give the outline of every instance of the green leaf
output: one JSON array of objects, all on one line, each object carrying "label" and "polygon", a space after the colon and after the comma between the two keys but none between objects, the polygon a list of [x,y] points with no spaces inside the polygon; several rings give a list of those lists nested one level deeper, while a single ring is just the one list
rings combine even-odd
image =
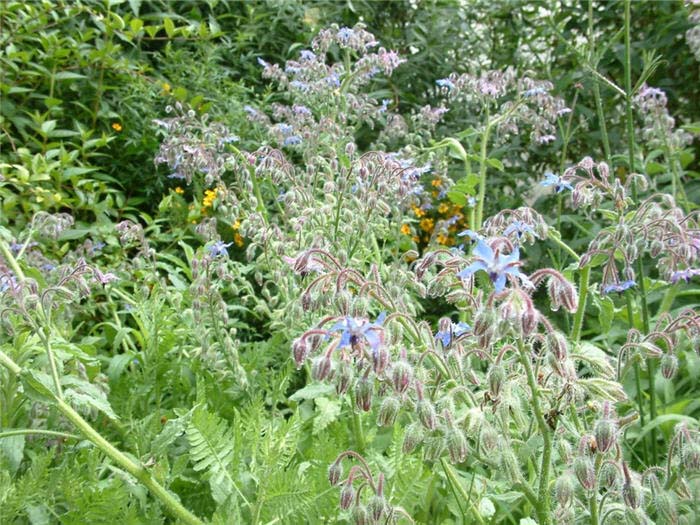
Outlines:
[{"label": "green leaf", "polygon": [[27,396],[36,401],[47,402],[55,402],[55,395],[51,377],[47,374],[37,371],[24,369],[20,375],[21,381]]},{"label": "green leaf", "polygon": [[86,79],[87,76],[80,74],[68,71],[62,71],[55,74],[54,77],[57,80],[67,80]]},{"label": "green leaf", "polygon": [[296,402],[307,399],[314,399],[331,394],[335,390],[333,386],[328,384],[318,383],[309,385],[299,390],[289,397],[290,400]]},{"label": "green leaf", "polygon": [[338,419],[341,412],[341,407],[339,399],[329,399],[325,397],[319,397],[315,399],[316,409],[316,416],[313,421],[313,434],[316,435],[323,431],[326,427]]},{"label": "green leaf", "polygon": [[203,473],[205,479],[209,480],[212,496],[217,503],[221,504],[233,493],[234,485],[229,469],[234,453],[235,437],[225,421],[201,408],[197,408],[194,413],[186,429],[186,435],[190,447],[189,454],[195,471]]},{"label": "green leaf", "polygon": [[0,437],[0,452],[6,458],[12,474],[15,474],[19,468],[23,457],[25,442],[25,435],[12,435],[14,436]]},{"label": "green leaf", "polygon": [[119,420],[118,416],[114,412],[107,398],[106,393],[95,385],[81,378],[73,376],[64,376],[61,382],[64,387],[64,400],[76,408],[89,408],[101,412],[113,420]]},{"label": "green leaf", "polygon": [[488,158],[487,160],[486,158],[486,163],[490,166],[502,172],[506,170],[502,162],[498,159],[492,158]]},{"label": "green leaf", "polygon": [[173,37],[175,33],[175,26],[173,22],[170,18],[165,18],[163,25],[167,35],[169,38],[173,38]]}]

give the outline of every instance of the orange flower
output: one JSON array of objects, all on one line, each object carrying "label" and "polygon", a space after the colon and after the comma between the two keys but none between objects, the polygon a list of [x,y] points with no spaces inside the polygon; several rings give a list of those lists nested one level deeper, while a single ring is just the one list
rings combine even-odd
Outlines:
[{"label": "orange flower", "polygon": [[431,183],[433,187],[438,187],[442,185],[442,181],[441,180],[436,178],[437,179],[433,179]]},{"label": "orange flower", "polygon": [[235,244],[239,247],[242,247],[244,244],[244,240],[242,236],[238,233],[237,232],[234,236],[234,240]]},{"label": "orange flower", "polygon": [[117,122],[113,122],[111,126],[113,130],[117,132],[121,132],[123,128],[121,124]]}]

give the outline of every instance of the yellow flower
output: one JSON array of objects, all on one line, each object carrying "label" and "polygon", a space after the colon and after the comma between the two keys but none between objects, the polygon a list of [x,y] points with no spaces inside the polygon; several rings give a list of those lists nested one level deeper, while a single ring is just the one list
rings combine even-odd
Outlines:
[{"label": "yellow flower", "polygon": [[410,235],[411,231],[411,230],[410,226],[406,223],[403,223],[401,227],[401,233],[405,235]]},{"label": "yellow flower", "polygon": [[442,185],[442,181],[441,180],[436,178],[437,179],[433,179],[431,183],[433,187],[438,187]]},{"label": "yellow flower", "polygon": [[180,187],[179,186],[174,189],[175,193],[180,194],[180,195],[184,194],[184,190]]},{"label": "yellow flower", "polygon": [[422,230],[426,232],[432,232],[432,231],[434,227],[434,222],[432,218],[425,218],[421,220],[419,224]]},{"label": "yellow flower", "polygon": [[448,213],[450,209],[450,206],[446,203],[441,203],[438,208],[438,211],[439,213],[444,215]]},{"label": "yellow flower", "polygon": [[238,230],[240,227],[240,221],[237,219],[232,225],[232,229],[234,230]]},{"label": "yellow flower", "polygon": [[234,236],[234,240],[235,244],[239,247],[242,247],[244,244],[244,240],[242,236],[238,233],[237,232]]},{"label": "yellow flower", "polygon": [[425,215],[425,211],[420,208],[416,206],[413,206],[412,208],[415,215],[419,218],[424,216]]},{"label": "yellow flower", "polygon": [[420,241],[420,237],[416,235],[412,237],[412,240],[417,243]]},{"label": "yellow flower", "polygon": [[205,191],[205,195],[202,203],[204,208],[212,207],[213,203],[215,200],[217,196],[218,188],[214,188],[213,190],[207,190]]},{"label": "yellow flower", "polygon": [[165,94],[166,94],[170,93],[171,89],[171,87],[169,83],[165,82],[162,85],[162,89],[164,93]]},{"label": "yellow flower", "polygon": [[448,245],[449,241],[449,237],[445,234],[444,233],[440,233],[439,235],[438,233],[437,240],[438,244],[444,245]]},{"label": "yellow flower", "polygon": [[117,132],[121,132],[123,128],[121,124],[117,122],[113,122],[111,126],[113,130]]}]

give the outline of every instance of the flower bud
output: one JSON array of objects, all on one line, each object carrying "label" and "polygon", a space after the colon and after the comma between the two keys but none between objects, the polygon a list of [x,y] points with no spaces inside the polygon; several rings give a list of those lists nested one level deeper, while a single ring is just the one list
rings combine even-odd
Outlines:
[{"label": "flower bud", "polygon": [[675,502],[671,494],[667,491],[659,487],[659,490],[654,492],[653,502],[653,506],[656,511],[656,523],[659,525],[672,525],[678,523],[678,515]]},{"label": "flower bud", "polygon": [[613,419],[601,419],[596,422],[594,428],[594,434],[598,449],[599,452],[604,454],[613,447],[616,442],[617,432],[617,426]]},{"label": "flower bud", "polygon": [[340,364],[336,376],[336,381],[335,385],[336,389],[336,393],[340,396],[345,394],[348,390],[353,380],[354,376],[354,371],[352,367],[349,363],[343,361]]},{"label": "flower bud", "polygon": [[367,506],[371,517],[375,523],[380,522],[380,521],[387,511],[387,504],[383,496],[378,495],[374,495],[370,500]]},{"label": "flower bud", "polygon": [[348,142],[345,148],[345,152],[348,157],[353,157],[354,154],[356,150],[356,145],[352,142]]},{"label": "flower bud", "polygon": [[634,510],[642,506],[643,500],[643,494],[641,486],[635,481],[629,478],[624,484],[622,490],[623,499],[626,505]]},{"label": "flower bud", "polygon": [[700,470],[700,445],[695,442],[691,442],[684,445],[681,456],[684,469],[692,471],[696,471]]},{"label": "flower bud", "polygon": [[385,346],[381,345],[373,352],[373,369],[376,375],[380,375],[384,372],[389,362],[390,358],[390,354],[388,350]]},{"label": "flower bud", "polygon": [[355,525],[371,525],[372,523],[370,512],[366,506],[360,504],[360,505],[355,506],[352,512],[352,517]]},{"label": "flower bud", "polygon": [[664,354],[661,359],[660,368],[662,376],[667,379],[672,379],[676,375],[678,368],[678,360],[676,356],[672,354]]},{"label": "flower bud", "polygon": [[424,452],[424,457],[426,461],[435,461],[439,460],[443,453],[445,449],[445,442],[442,436],[431,436],[426,439],[423,446]]},{"label": "flower bud", "polygon": [[332,362],[329,356],[323,355],[317,357],[313,360],[312,369],[312,379],[319,381],[323,381],[330,376],[332,369]]},{"label": "flower bud", "polygon": [[292,343],[293,356],[298,370],[302,366],[308,356],[310,352],[310,348],[308,344],[304,338],[298,338]]},{"label": "flower bud", "polygon": [[506,478],[512,483],[518,483],[521,481],[522,475],[515,455],[509,443],[504,438],[499,444],[500,451],[501,455],[500,460],[501,467]]},{"label": "flower bud", "polygon": [[330,465],[328,472],[328,479],[331,485],[333,486],[337,485],[343,473],[343,469],[341,461],[337,461]]},{"label": "flower bud", "polygon": [[502,390],[502,388],[506,378],[505,368],[500,364],[493,364],[488,371],[487,376],[489,387],[489,391],[493,399],[498,399]]},{"label": "flower bud", "polygon": [[402,449],[405,454],[409,454],[414,451],[419,444],[423,441],[424,435],[423,431],[420,424],[416,423],[411,423],[406,429],[403,442]]},{"label": "flower bud", "polygon": [[564,360],[568,355],[568,347],[566,339],[564,335],[559,332],[555,331],[548,334],[546,340],[547,347],[552,354],[559,360]]},{"label": "flower bud", "polygon": [[340,509],[347,510],[352,505],[355,495],[355,490],[350,482],[346,482],[343,487],[340,494]]},{"label": "flower bud", "polygon": [[447,447],[452,463],[461,463],[465,461],[468,453],[468,443],[466,438],[461,429],[453,427],[447,430]]},{"label": "flower bud", "polygon": [[616,465],[609,462],[605,462],[601,467],[599,475],[600,485],[609,490],[613,489],[618,485],[620,473]]},{"label": "flower bud", "polygon": [[431,403],[428,400],[422,399],[417,402],[416,407],[419,419],[425,428],[432,431],[436,428],[436,414],[435,409]]},{"label": "flower bud", "polygon": [[573,468],[575,474],[582,487],[586,490],[591,490],[595,484],[595,472],[593,463],[589,457],[581,456],[575,458]]},{"label": "flower bud", "polygon": [[412,380],[413,372],[411,365],[406,360],[400,360],[393,365],[391,373],[392,383],[397,393],[402,394],[406,392]]},{"label": "flower bud", "polygon": [[399,412],[401,405],[399,400],[393,396],[386,396],[383,400],[380,406],[379,413],[377,417],[377,421],[378,425],[387,427],[393,425]]},{"label": "flower bud", "polygon": [[533,307],[531,308],[526,308],[522,313],[520,317],[521,327],[523,335],[527,336],[533,333],[536,329],[539,322],[539,314],[537,310]]},{"label": "flower bud", "polygon": [[363,411],[368,412],[371,408],[373,394],[372,383],[365,377],[358,381],[355,386],[355,401],[357,408]]},{"label": "flower bud", "polygon": [[498,444],[498,434],[492,426],[488,425],[484,425],[481,430],[479,438],[481,447],[487,452],[495,450]]},{"label": "flower bud", "polygon": [[556,480],[555,485],[555,493],[558,504],[562,507],[567,507],[572,504],[575,494],[575,487],[574,482],[570,474],[565,473]]}]

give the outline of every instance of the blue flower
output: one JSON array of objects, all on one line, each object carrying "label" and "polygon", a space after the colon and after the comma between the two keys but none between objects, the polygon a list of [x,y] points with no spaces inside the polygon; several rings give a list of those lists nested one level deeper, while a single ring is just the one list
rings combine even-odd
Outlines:
[{"label": "blue flower", "polygon": [[298,135],[293,135],[285,138],[283,144],[285,146],[290,146],[299,144],[303,141],[302,140]]},{"label": "blue flower", "polygon": [[279,131],[284,135],[288,135],[292,133],[294,128],[290,125],[285,123],[279,123],[277,126]]},{"label": "blue flower", "polygon": [[382,329],[382,325],[386,317],[386,313],[382,312],[374,323],[365,320],[361,320],[348,316],[343,319],[338,321],[330,330],[330,332],[341,332],[341,337],[337,348],[343,348],[347,346],[354,346],[364,341],[369,345],[373,352],[377,350],[382,343],[382,339],[380,335]]},{"label": "blue flower", "polygon": [[521,281],[528,282],[527,277],[519,271],[519,250],[517,247],[508,255],[504,255],[494,250],[482,239],[478,239],[476,246],[473,252],[475,256],[475,261],[456,275],[461,278],[466,278],[481,270],[485,271],[494,285],[496,292],[500,292],[504,289],[508,275],[519,278]]},{"label": "blue flower", "polygon": [[544,88],[540,87],[536,87],[525,91],[523,94],[524,97],[531,97],[533,96],[546,94],[547,92]]},{"label": "blue flower", "polygon": [[223,255],[228,256],[227,248],[234,243],[225,243],[222,241],[217,241],[212,245],[207,248],[209,252],[213,257],[217,257]]},{"label": "blue flower", "polygon": [[343,43],[347,43],[349,39],[353,36],[354,36],[354,30],[347,27],[343,27],[338,30],[337,35],[338,39]]},{"label": "blue flower", "polygon": [[545,172],[545,180],[539,183],[543,186],[554,186],[557,193],[561,193],[564,189],[573,190],[573,186],[562,178],[550,172]]},{"label": "blue flower", "polygon": [[261,58],[259,56],[257,59],[258,64],[263,67],[268,67],[269,65],[270,64]]},{"label": "blue flower", "polygon": [[527,224],[519,220],[515,220],[507,227],[503,234],[506,237],[513,233],[516,233],[519,240],[524,234],[536,235],[533,228]]},{"label": "blue flower", "polygon": [[447,78],[443,78],[445,79],[439,79],[435,82],[439,87],[446,88],[450,90],[454,89],[455,87],[454,83],[450,80]]},{"label": "blue flower", "polygon": [[687,283],[692,277],[696,275],[700,275],[700,269],[693,269],[689,268],[687,269],[673,272],[670,278],[671,283],[676,283],[682,279]]},{"label": "blue flower", "polygon": [[316,60],[316,54],[309,50],[302,50],[300,54],[300,56],[301,60],[306,61],[312,61]]},{"label": "blue flower", "polygon": [[467,236],[468,237],[473,241],[479,241],[483,239],[483,237],[479,234],[471,230],[467,229],[457,234],[458,237],[463,237]]},{"label": "blue flower", "polygon": [[443,331],[438,331],[435,336],[435,339],[440,341],[445,349],[448,347],[452,341],[453,338],[457,338],[472,328],[466,323],[464,322],[455,323],[453,322],[449,330]]},{"label": "blue flower", "polygon": [[619,283],[613,283],[605,286],[602,291],[605,295],[612,292],[616,292],[621,293],[628,289],[632,288],[636,285],[635,281],[630,279]]}]

